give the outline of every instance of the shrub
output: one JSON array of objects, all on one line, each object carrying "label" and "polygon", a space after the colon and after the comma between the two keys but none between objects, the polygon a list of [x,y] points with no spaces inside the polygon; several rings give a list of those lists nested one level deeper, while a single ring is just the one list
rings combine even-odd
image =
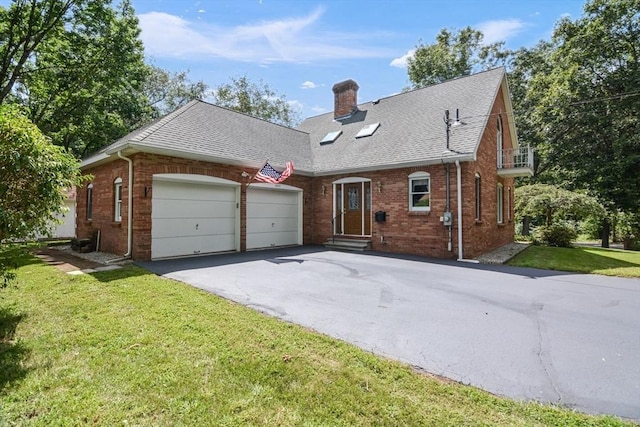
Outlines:
[{"label": "shrub", "polygon": [[549,226],[545,226],[537,227],[535,231],[535,239],[540,241],[550,246],[563,247],[571,247],[571,242],[576,239],[577,235],[574,227],[560,223],[556,223]]}]

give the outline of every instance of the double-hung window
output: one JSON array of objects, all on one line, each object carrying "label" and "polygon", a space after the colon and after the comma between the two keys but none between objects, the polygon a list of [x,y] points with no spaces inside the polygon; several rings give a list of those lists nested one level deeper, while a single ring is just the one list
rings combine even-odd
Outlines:
[{"label": "double-hung window", "polygon": [[503,224],[504,220],[503,214],[504,212],[504,195],[503,186],[500,182],[497,186],[497,223],[499,224]]},{"label": "double-hung window", "polygon": [[92,220],[93,200],[93,184],[88,184],[87,188],[86,197],[87,202],[86,209],[86,218],[88,221]]},{"label": "double-hung window", "polygon": [[425,172],[416,172],[409,175],[409,211],[430,211],[430,175]]},{"label": "double-hung window", "polygon": [[119,176],[114,182],[114,198],[115,202],[114,207],[114,222],[121,222],[122,218],[122,180]]}]

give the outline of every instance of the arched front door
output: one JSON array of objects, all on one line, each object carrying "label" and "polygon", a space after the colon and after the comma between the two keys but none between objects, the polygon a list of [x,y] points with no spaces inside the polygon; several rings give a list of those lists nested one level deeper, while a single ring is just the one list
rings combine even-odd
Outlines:
[{"label": "arched front door", "polygon": [[353,177],[339,180],[333,183],[334,191],[334,233],[338,234],[356,236],[371,236],[371,183],[370,179]]}]

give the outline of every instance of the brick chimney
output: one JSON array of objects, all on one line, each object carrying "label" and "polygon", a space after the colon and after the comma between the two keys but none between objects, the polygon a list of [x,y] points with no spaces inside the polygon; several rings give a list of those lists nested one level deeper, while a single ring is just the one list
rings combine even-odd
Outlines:
[{"label": "brick chimney", "polygon": [[334,93],[334,119],[337,119],[350,116],[354,112],[357,110],[357,92],[359,88],[358,84],[353,80],[350,79],[345,81],[335,84],[332,89]]}]

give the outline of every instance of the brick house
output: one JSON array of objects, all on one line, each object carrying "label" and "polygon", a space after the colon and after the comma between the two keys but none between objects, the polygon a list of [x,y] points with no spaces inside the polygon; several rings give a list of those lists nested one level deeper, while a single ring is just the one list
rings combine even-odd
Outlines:
[{"label": "brick house", "polygon": [[[532,150],[518,146],[505,71],[500,68],[361,104],[357,101],[358,84],[351,79],[333,86],[335,111],[305,120],[294,130],[196,100],[121,139],[81,162],[82,171],[94,176],[77,195],[77,235],[82,238],[100,232],[100,250],[121,254],[140,260],[306,244],[323,244],[447,258],[471,258],[513,241],[513,177],[532,174]],[[295,164],[294,174],[282,184],[258,183],[251,178],[266,160],[276,168],[282,168],[288,160]]]}]

